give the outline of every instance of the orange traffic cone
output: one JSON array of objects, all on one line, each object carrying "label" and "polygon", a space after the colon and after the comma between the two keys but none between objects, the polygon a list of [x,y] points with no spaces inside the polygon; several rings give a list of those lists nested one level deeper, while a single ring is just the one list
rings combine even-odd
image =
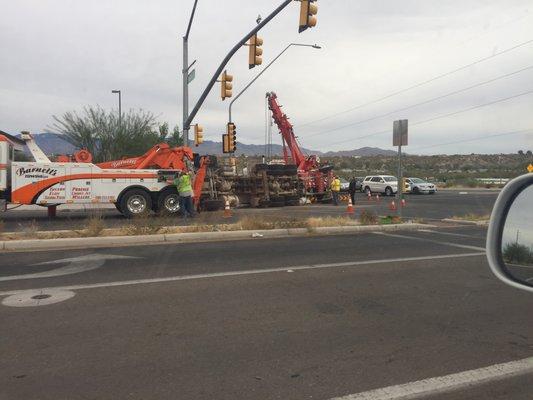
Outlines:
[{"label": "orange traffic cone", "polygon": [[396,204],[394,200],[392,200],[389,206],[389,208],[391,211],[395,211],[396,209]]},{"label": "orange traffic cone", "polygon": [[376,194],[376,201],[379,202],[380,201],[380,197],[379,194]]},{"label": "orange traffic cone", "polygon": [[228,218],[232,217],[232,213],[230,208],[230,204],[228,200],[226,200],[225,203],[224,213],[223,216],[224,218]]},{"label": "orange traffic cone", "polygon": [[367,197],[368,201],[372,201],[372,195],[370,191],[367,193]]},{"label": "orange traffic cone", "polygon": [[402,207],[406,207],[406,203],[405,199],[401,199],[401,204],[400,202],[401,206]]},{"label": "orange traffic cone", "polygon": [[353,204],[351,198],[351,197],[348,198],[348,202],[347,211],[346,209],[347,214],[354,214],[354,209]]}]

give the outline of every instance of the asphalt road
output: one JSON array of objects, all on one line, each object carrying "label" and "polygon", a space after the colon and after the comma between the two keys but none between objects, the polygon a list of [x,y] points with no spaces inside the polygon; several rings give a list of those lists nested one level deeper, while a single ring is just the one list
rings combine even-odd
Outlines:
[{"label": "asphalt road", "polygon": [[[0,306],[0,399],[327,399],[521,360],[533,356],[532,319],[533,295],[500,284],[490,273],[483,252],[485,229],[477,227],[455,227],[389,234],[364,234],[340,236],[315,236],[286,239],[259,239],[228,242],[145,246],[91,250],[0,253],[0,297],[5,304],[12,296],[24,297],[26,289],[34,289],[31,295],[52,293],[51,299],[33,300],[33,307]],[[434,395],[430,399],[532,399],[532,373],[489,379],[482,385],[470,385],[453,392]],[[75,295],[51,305],[36,305],[58,297],[58,293]]]},{"label": "asphalt road", "polygon": [[[499,192],[492,190],[445,190],[433,195],[406,195],[407,204],[403,211],[404,216],[411,218],[421,218],[431,220],[436,220],[469,214],[486,215],[490,214],[493,205]],[[58,207],[57,217],[52,220],[47,217],[46,209],[24,210],[26,211],[13,210],[0,215],[3,222],[3,229],[7,232],[42,230],[80,229],[86,222],[89,215],[96,213],[103,216],[107,227],[120,227],[130,222],[113,208],[108,208],[97,211],[72,210]],[[337,207],[330,205],[313,205],[293,207],[258,209],[240,209],[234,210],[235,220],[244,215],[272,216],[278,218],[318,216],[332,215],[331,216],[345,215],[346,203]],[[389,208],[392,198],[382,197],[379,202],[369,201],[363,194],[358,193],[356,197],[356,211],[368,210],[383,215],[392,214]],[[207,222],[227,222],[218,215],[211,213],[204,213]],[[171,217],[164,223],[168,225],[183,225],[181,218]]]}]

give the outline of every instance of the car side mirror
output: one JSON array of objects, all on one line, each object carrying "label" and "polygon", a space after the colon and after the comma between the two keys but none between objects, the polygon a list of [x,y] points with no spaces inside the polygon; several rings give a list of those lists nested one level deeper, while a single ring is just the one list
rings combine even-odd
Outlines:
[{"label": "car side mirror", "polygon": [[512,286],[533,292],[533,172],[514,179],[507,184],[498,196],[492,212],[487,237],[487,256],[490,267],[496,276],[504,282]]}]

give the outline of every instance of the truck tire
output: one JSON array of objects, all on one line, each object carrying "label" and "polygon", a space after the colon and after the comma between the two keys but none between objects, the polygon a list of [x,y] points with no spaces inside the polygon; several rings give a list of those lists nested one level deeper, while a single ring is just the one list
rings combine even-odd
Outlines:
[{"label": "truck tire", "polygon": [[152,208],[152,201],[150,195],[145,191],[141,189],[130,189],[121,196],[120,205],[120,210],[126,217],[131,218],[137,216],[141,216],[148,215]]},{"label": "truck tire", "polygon": [[167,189],[158,194],[157,206],[155,211],[162,215],[173,215],[179,213],[180,209],[179,196],[176,190]]},{"label": "truck tire", "polygon": [[389,196],[389,197],[393,195],[393,191],[391,187],[386,187],[385,190],[385,196]]}]

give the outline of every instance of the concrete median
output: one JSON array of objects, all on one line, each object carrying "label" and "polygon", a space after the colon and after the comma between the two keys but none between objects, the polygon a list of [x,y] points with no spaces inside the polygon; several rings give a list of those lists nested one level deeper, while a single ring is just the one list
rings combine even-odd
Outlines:
[{"label": "concrete median", "polygon": [[110,236],[79,238],[34,239],[26,240],[12,240],[0,242],[0,251],[30,251],[35,250],[96,248],[151,244],[177,243],[184,242],[197,242],[269,238],[279,238],[293,236],[303,236],[312,234],[327,235],[385,231],[408,230],[414,230],[432,227],[431,225],[412,223],[389,225],[343,226],[308,228],[297,228],[262,230],[251,230],[229,231],[182,233],[129,236]]}]

